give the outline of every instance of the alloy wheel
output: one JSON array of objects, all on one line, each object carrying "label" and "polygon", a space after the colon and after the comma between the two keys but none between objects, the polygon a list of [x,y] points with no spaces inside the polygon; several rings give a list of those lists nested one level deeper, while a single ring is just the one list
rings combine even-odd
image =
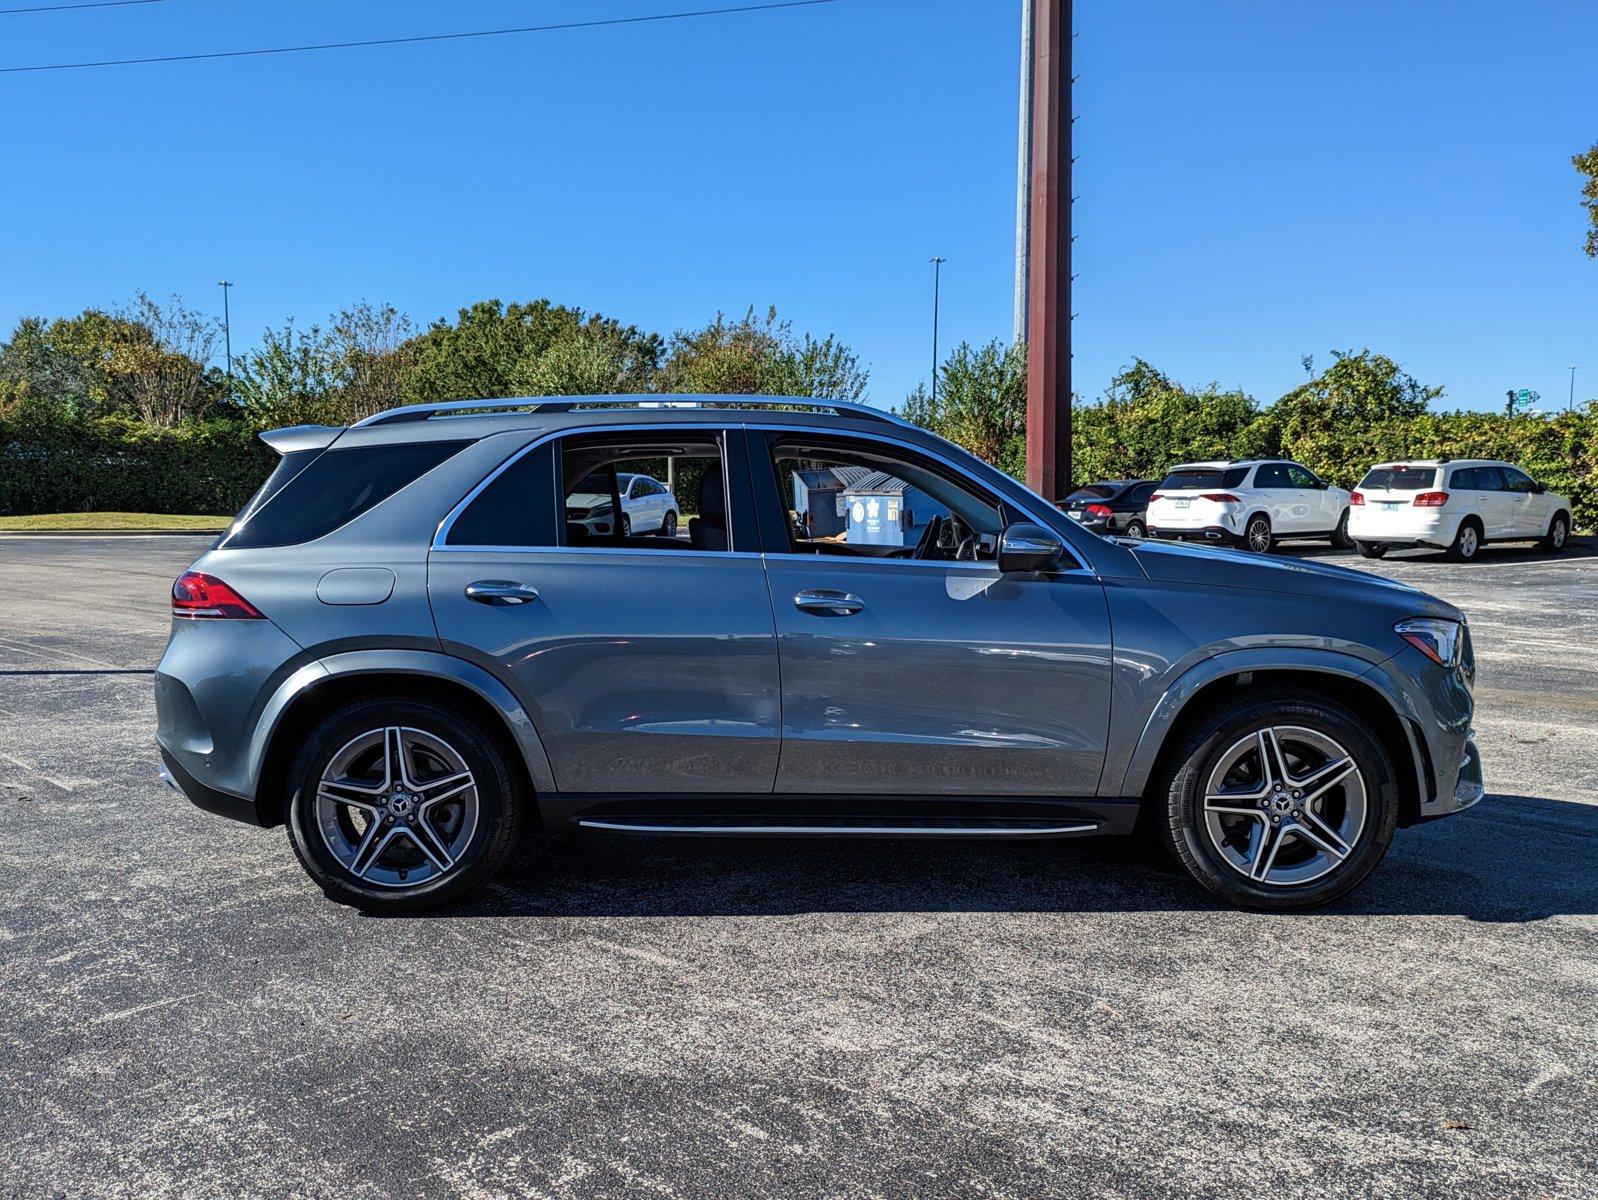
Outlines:
[{"label": "alloy wheel", "polygon": [[1203,794],[1203,823],[1208,841],[1223,862],[1254,883],[1279,888],[1308,883],[1333,871],[1351,856],[1364,830],[1369,806],[1364,776],[1352,755],[1330,735],[1301,726],[1271,726],[1242,736],[1220,755],[1206,782]]},{"label": "alloy wheel", "polygon": [[1554,550],[1562,549],[1568,537],[1568,527],[1566,521],[1562,518],[1558,518],[1554,523],[1551,539]]},{"label": "alloy wheel", "polygon": [[1252,551],[1258,553],[1268,552],[1270,548],[1271,537],[1269,525],[1262,519],[1257,519],[1249,524],[1246,534],[1248,548]]},{"label": "alloy wheel", "polygon": [[475,777],[460,753],[441,738],[420,729],[390,726],[368,731],[349,741],[331,757],[316,787],[316,822],[327,849],[358,881],[402,890],[427,884],[454,870],[473,838],[479,819],[479,798]]},{"label": "alloy wheel", "polygon": [[1479,548],[1479,539],[1474,526],[1466,525],[1460,531],[1458,537],[1459,552],[1461,557],[1467,559],[1473,558]]}]

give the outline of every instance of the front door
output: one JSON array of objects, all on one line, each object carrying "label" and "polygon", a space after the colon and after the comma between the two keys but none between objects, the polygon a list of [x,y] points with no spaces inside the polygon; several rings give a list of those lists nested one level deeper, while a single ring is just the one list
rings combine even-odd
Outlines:
[{"label": "front door", "polygon": [[[1083,797],[1095,794],[1104,759],[1109,713],[1111,647],[1106,599],[1099,579],[1071,560],[1047,574],[1002,575],[994,562],[998,531],[1022,513],[947,466],[885,438],[769,432],[752,435],[750,450],[779,646],[783,704],[783,747],[777,782],[778,792]],[[837,506],[838,512],[816,513],[817,503]]]},{"label": "front door", "polygon": [[[736,550],[755,544],[742,458],[733,463],[729,488],[722,431],[679,427],[647,432],[630,427],[613,433],[572,435],[534,448],[496,475],[442,528],[429,561],[429,594],[444,649],[492,670],[518,695],[536,726],[561,793],[759,793],[773,787],[779,750],[779,696],[775,637],[765,577],[758,554]],[[607,494],[619,502],[626,485],[615,477],[626,471],[655,472],[670,455],[680,476],[717,478],[699,519],[729,533],[730,539],[669,540],[637,533],[626,537],[602,511]]]},{"label": "front door", "polygon": [[1551,514],[1544,494],[1537,493],[1534,481],[1522,471],[1512,467],[1502,467],[1501,471],[1505,487],[1503,496],[1506,512],[1506,537],[1523,538],[1541,537],[1546,531]]}]

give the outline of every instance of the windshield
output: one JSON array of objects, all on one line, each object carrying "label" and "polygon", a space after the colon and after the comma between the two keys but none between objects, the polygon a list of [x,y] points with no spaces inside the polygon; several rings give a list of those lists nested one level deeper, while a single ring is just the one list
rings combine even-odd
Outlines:
[{"label": "windshield", "polygon": [[1358,486],[1364,489],[1418,491],[1433,488],[1436,477],[1436,469],[1429,467],[1390,466],[1375,468],[1369,471]]},{"label": "windshield", "polygon": [[1215,468],[1203,467],[1179,468],[1170,472],[1160,484],[1160,490],[1193,490],[1240,487],[1248,472],[1248,467]]}]

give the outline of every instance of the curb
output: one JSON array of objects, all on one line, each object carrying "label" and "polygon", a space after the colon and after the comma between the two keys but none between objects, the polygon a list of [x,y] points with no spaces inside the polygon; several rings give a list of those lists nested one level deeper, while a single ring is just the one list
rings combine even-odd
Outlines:
[{"label": "curb", "polygon": [[15,538],[70,537],[213,537],[218,536],[226,531],[225,527],[212,529],[172,530],[168,529],[134,530],[129,529],[115,530],[111,529],[101,530],[84,529],[62,530],[0,530],[0,539]]}]

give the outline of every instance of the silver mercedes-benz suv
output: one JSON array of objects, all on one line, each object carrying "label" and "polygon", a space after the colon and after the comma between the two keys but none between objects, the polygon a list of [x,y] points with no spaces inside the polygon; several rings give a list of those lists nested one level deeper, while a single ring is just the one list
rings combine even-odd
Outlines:
[{"label": "silver mercedes-benz suv", "polygon": [[[266,826],[286,824],[295,854],[330,898],[375,911],[414,911],[456,898],[485,881],[528,827],[654,835],[1047,838],[1149,831],[1211,892],[1237,905],[1288,910],[1325,902],[1356,886],[1383,857],[1396,828],[1470,807],[1484,791],[1471,731],[1474,658],[1463,614],[1434,597],[1360,572],[1210,549],[1103,539],[965,451],[874,408],[790,399],[584,397],[466,402],[395,409],[346,428],[296,427],[263,435],[282,460],[225,535],[174,583],[172,637],[156,676],[159,748],[166,778],[200,807]],[[572,497],[609,496],[617,513],[628,474],[657,479],[682,500],[682,524],[670,534],[596,527]]]}]

